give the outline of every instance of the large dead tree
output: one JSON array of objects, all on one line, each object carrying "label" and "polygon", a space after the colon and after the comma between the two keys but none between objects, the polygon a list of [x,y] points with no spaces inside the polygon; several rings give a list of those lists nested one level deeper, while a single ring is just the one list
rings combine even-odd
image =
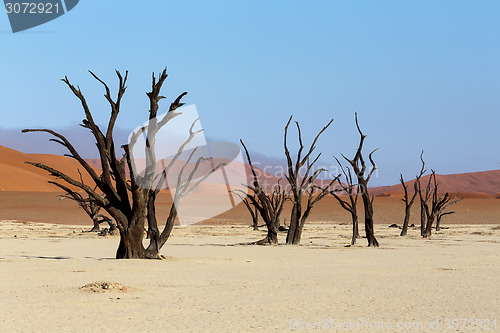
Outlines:
[{"label": "large dead tree", "polygon": [[[360,238],[359,231],[358,222],[357,203],[359,198],[357,185],[354,183],[352,175],[350,168],[344,168],[340,162],[337,158],[335,158],[341,170],[344,177],[345,183],[342,182],[340,178],[337,178],[337,183],[338,187],[330,192],[339,203],[343,209],[347,211],[351,214],[352,224],[352,231],[351,245],[355,245],[357,238]],[[348,196],[349,201],[345,200],[339,195],[344,194]]]},{"label": "large dead tree", "polygon": [[376,168],[375,162],[373,160],[372,155],[377,149],[373,150],[369,155],[368,158],[372,166],[371,170],[368,171],[366,165],[362,152],[363,146],[366,136],[362,132],[358,124],[357,113],[355,113],[355,121],[357,129],[360,135],[360,142],[354,158],[350,159],[342,155],[347,162],[351,165],[358,181],[358,187],[361,193],[364,208],[365,230],[368,246],[378,247],[380,245],[374,235],[373,214],[373,202],[374,196],[370,197],[368,189],[368,184]]},{"label": "large dead tree", "polygon": [[411,215],[412,215],[411,209],[415,200],[418,195],[419,183],[421,178],[425,172],[425,163],[423,159],[423,150],[420,157],[422,165],[420,172],[417,176],[413,184],[414,189],[413,196],[409,197],[408,189],[408,185],[406,185],[402,174],[400,174],[400,181],[403,187],[404,191],[404,196],[401,200],[405,203],[405,215],[403,224],[400,236],[406,236]]},{"label": "large dead tree", "polygon": [[[293,202],[289,228],[287,235],[286,243],[296,245],[300,244],[301,237],[304,225],[314,205],[327,195],[331,186],[340,176],[332,180],[325,186],[319,186],[314,183],[319,175],[326,170],[321,168],[313,171],[314,165],[322,154],[318,154],[313,160],[311,157],[316,147],[316,143],[320,136],[330,125],[333,121],[333,118],[316,136],[306,153],[303,156],[304,146],[302,140],[301,130],[298,122],[295,122],[298,133],[299,148],[295,162],[292,159],[287,144],[287,136],[289,126],[292,120],[292,115],[285,126],[284,139],[284,148],[287,161],[288,171],[286,177],[289,184]],[[307,194],[307,201],[304,211],[302,206],[303,204],[302,199]],[[305,168],[301,175],[301,169]]]},{"label": "large dead tree", "polygon": [[260,184],[249,153],[242,140],[240,141],[245,151],[248,162],[252,173],[253,179],[252,185],[248,185],[249,190],[253,193],[247,196],[251,203],[258,211],[266,225],[268,232],[266,238],[253,243],[256,244],[278,244],[278,237],[277,239],[280,223],[280,216],[282,212],[284,204],[288,199],[289,197],[285,190],[281,187],[279,183],[273,186],[271,193],[266,193],[265,189]]},{"label": "large dead tree", "polygon": [[[180,101],[187,93],[182,93],[170,106],[166,114],[158,119],[159,103],[164,97],[159,94],[167,76],[166,68],[157,78],[153,72],[151,91],[147,93],[149,101],[149,123],[139,131],[133,134],[129,144],[123,146],[124,156],[118,159],[113,138],[114,127],[120,111],[121,103],[126,87],[128,72],[123,76],[116,70],[119,82],[117,96],[113,99],[108,85],[93,73],[89,73],[104,86],[105,92],[104,96],[110,107],[110,114],[107,126],[103,132],[95,122],[89,106],[79,87],[75,87],[66,77],[62,80],[81,103],[85,116],[82,126],[92,132],[99,154],[101,166],[99,172],[92,168],[64,136],[49,129],[26,129],[22,132],[45,132],[54,136],[51,140],[65,147],[70,152],[66,155],[76,160],[93,180],[100,193],[89,186],[52,167],[39,163],[28,163],[47,171],[52,175],[68,184],[84,191],[116,221],[120,236],[120,241],[115,258],[161,258],[159,251],[169,237],[177,215],[176,204],[219,167],[219,165],[193,184],[191,182],[196,171],[203,158],[199,158],[189,172],[182,174],[192,162],[196,148],[190,155],[178,176],[174,198],[163,231],[159,231],[156,218],[155,201],[160,189],[153,185],[158,178],[155,174],[156,165],[155,142],[156,133],[168,122],[182,113],[175,111],[184,104]],[[146,160],[146,169],[143,175],[137,177],[133,155],[134,144],[141,135],[147,135]],[[161,173],[165,179],[170,169],[177,161],[186,146],[198,132],[191,127],[189,136],[166,168]],[[143,244],[145,220],[148,224],[149,245],[146,249]],[[127,169],[130,170],[131,178],[127,178]]]}]

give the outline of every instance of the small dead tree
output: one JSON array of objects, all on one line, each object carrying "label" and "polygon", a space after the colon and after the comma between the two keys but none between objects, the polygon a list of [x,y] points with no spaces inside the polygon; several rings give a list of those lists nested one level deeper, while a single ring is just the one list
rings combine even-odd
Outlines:
[{"label": "small dead tree", "polygon": [[[250,201],[252,205],[256,208],[264,221],[268,231],[266,238],[262,240],[252,243],[257,245],[270,244],[278,244],[278,239],[277,237],[280,224],[280,216],[282,212],[284,204],[288,199],[288,195],[278,182],[278,184],[274,186],[271,193],[267,193],[261,186],[257,177],[249,152],[241,139],[240,141],[245,151],[245,152],[253,177],[253,185],[247,185],[252,192],[252,194],[246,196]],[[251,212],[250,205],[247,207]],[[238,193],[241,199],[241,194]],[[238,189],[236,192],[240,192]]]},{"label": "small dead tree", "polygon": [[[351,241],[351,245],[355,245],[357,238],[360,238],[359,232],[358,221],[357,207],[358,197],[358,190],[356,185],[354,184],[352,174],[349,168],[344,168],[340,162],[337,158],[335,158],[341,170],[345,180],[345,183],[342,182],[340,178],[337,178],[337,185],[340,187],[329,192],[331,193],[339,203],[343,209],[347,211],[351,214],[352,224],[353,231]],[[348,195],[349,201],[345,200],[341,197],[340,197],[339,193]]]},{"label": "small dead tree", "polygon": [[420,227],[421,235],[423,238],[426,233],[427,217],[428,203],[432,195],[431,186],[432,177],[430,176],[427,182],[425,189],[422,189],[422,184],[420,178],[416,183],[417,185],[420,204]]},{"label": "small dead tree", "polygon": [[240,198],[246,207],[250,214],[252,219],[252,226],[254,231],[258,231],[258,222],[259,212],[257,208],[253,205],[251,196],[253,196],[256,194],[248,194],[244,196],[240,195],[240,190],[233,190],[232,192],[240,197]]},{"label": "small dead tree", "polygon": [[[109,227],[109,234],[114,235],[117,230],[117,226],[115,222],[106,215],[100,214],[101,208],[95,201],[93,198],[88,195],[85,198],[81,193],[74,191],[68,187],[53,181],[48,182],[56,186],[57,186],[67,193],[60,198],[62,199],[67,199],[75,201],[85,212],[93,221],[93,226],[90,232],[100,232],[100,224],[104,222],[108,223]],[[94,187],[94,192],[96,189]]]},{"label": "small dead tree", "polygon": [[[153,72],[151,91],[147,93],[149,101],[149,123],[139,131],[133,134],[129,144],[122,146],[124,153],[123,158],[118,158],[113,137],[115,124],[120,111],[121,101],[126,89],[128,71],[123,77],[119,71],[115,71],[119,81],[117,97],[113,99],[108,85],[93,73],[89,72],[105,89],[105,97],[111,110],[107,126],[104,131],[96,124],[87,101],[79,87],[75,87],[66,77],[62,80],[81,103],[85,116],[82,126],[92,132],[99,153],[101,165],[99,173],[90,166],[69,141],[62,135],[49,129],[26,129],[22,132],[46,132],[53,136],[51,140],[65,147],[70,152],[66,156],[75,159],[92,179],[100,192],[54,168],[40,163],[27,163],[47,171],[53,176],[84,191],[116,221],[120,236],[120,241],[116,254],[116,259],[156,259],[161,258],[159,251],[169,237],[177,215],[176,205],[205,179],[223,165],[216,166],[192,185],[191,181],[203,158],[199,158],[186,177],[187,166],[190,165],[196,149],[190,155],[179,174],[174,197],[163,231],[159,232],[156,218],[155,201],[160,189],[152,184],[158,179],[156,173],[155,136],[160,129],[172,119],[182,113],[175,110],[185,104],[180,101],[187,93],[182,93],[170,106],[166,114],[158,119],[159,101],[165,98],[159,94],[167,77],[166,69],[157,78]],[[137,176],[133,155],[134,144],[140,136],[147,134],[146,161],[146,169],[143,176]],[[175,164],[187,145],[199,131],[194,131],[192,124],[188,138],[182,145],[167,167],[163,169],[162,177],[166,177],[171,167]],[[143,244],[144,228],[146,219],[148,224],[149,245],[146,249]],[[132,176],[127,178],[127,168]]]},{"label": "small dead tree", "polygon": [[449,199],[444,205],[438,213],[436,219],[436,231],[440,231],[441,222],[443,217],[447,215],[450,215],[456,213],[453,211],[446,211],[447,208],[463,200],[463,198],[458,198],[457,196],[451,197],[450,195]]},{"label": "small dead tree", "polygon": [[412,215],[411,209],[414,202],[418,194],[419,183],[422,176],[425,172],[425,163],[423,159],[423,150],[420,156],[420,158],[422,165],[419,175],[417,175],[415,180],[413,184],[414,188],[414,194],[409,199],[408,187],[405,183],[402,174],[400,174],[400,181],[403,187],[404,191],[404,196],[401,200],[405,203],[405,215],[403,224],[400,236],[404,236],[407,235],[407,231],[411,215]]},{"label": "small dead tree", "polygon": [[357,129],[360,135],[360,140],[358,148],[353,159],[349,159],[343,155],[344,159],[351,165],[358,181],[358,187],[361,191],[364,209],[365,229],[366,237],[368,241],[368,246],[378,247],[380,245],[374,235],[373,214],[373,204],[374,196],[370,197],[368,189],[368,184],[376,168],[375,162],[373,160],[372,156],[376,149],[371,152],[368,157],[373,169],[368,172],[362,152],[364,141],[366,137],[362,132],[358,124],[357,113],[355,113],[355,121]]},{"label": "small dead tree", "polygon": [[[440,212],[444,211],[444,206],[452,200],[452,199],[449,193],[445,193],[445,195],[441,197],[438,197],[438,185],[436,178],[436,174],[434,170],[432,170],[424,196],[420,194],[423,207],[426,218],[426,222],[424,232],[422,236],[423,238],[427,238],[431,236],[433,224]],[[424,199],[428,198],[428,200]]]},{"label": "small dead tree", "polygon": [[[311,157],[316,147],[316,143],[320,136],[330,125],[333,121],[333,119],[317,134],[306,154],[302,156],[304,148],[299,123],[295,122],[297,128],[298,134],[299,147],[295,163],[292,160],[287,144],[287,136],[289,126],[292,120],[292,115],[286,124],[284,134],[284,148],[287,161],[288,170],[286,178],[290,186],[293,203],[289,227],[287,235],[286,243],[296,245],[300,244],[301,237],[304,225],[314,205],[327,195],[330,187],[337,179],[331,180],[328,185],[322,187],[315,185],[315,181],[320,174],[327,170],[319,169],[312,171],[313,166],[322,154],[318,154],[311,162]],[[307,203],[304,211],[302,210],[303,198],[307,193]],[[304,174],[299,174],[304,166]]]}]

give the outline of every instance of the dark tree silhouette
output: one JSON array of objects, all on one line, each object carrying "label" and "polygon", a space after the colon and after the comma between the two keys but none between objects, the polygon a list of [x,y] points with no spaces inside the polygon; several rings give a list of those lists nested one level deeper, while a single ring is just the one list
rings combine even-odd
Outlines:
[{"label": "dark tree silhouette", "polygon": [[412,215],[411,209],[414,202],[418,194],[419,183],[422,176],[425,172],[425,163],[423,159],[423,150],[420,157],[422,165],[419,175],[417,175],[415,180],[413,184],[414,188],[413,195],[409,199],[408,187],[405,183],[402,174],[400,174],[400,181],[403,187],[404,191],[404,196],[401,200],[405,203],[405,215],[403,224],[400,236],[406,236],[411,215]]},{"label": "dark tree silhouette", "polygon": [[243,191],[239,190],[233,190],[232,192],[237,195],[238,195],[249,212],[251,216],[252,220],[252,226],[254,231],[258,231],[259,230],[258,226],[259,212],[257,208],[253,205],[251,197],[256,195],[253,193],[254,194],[250,194],[240,193]]},{"label": "dark tree silhouette", "polygon": [[456,212],[452,211],[446,211],[447,208],[463,200],[463,198],[458,198],[457,196],[451,197],[450,195],[449,199],[441,209],[438,213],[436,219],[436,231],[440,231],[441,222],[444,216],[453,214]]},{"label": "dark tree silhouette", "polygon": [[445,193],[444,196],[438,197],[438,185],[436,178],[436,174],[433,169],[429,178],[428,185],[423,195],[420,190],[420,194],[421,202],[423,207],[423,211],[426,217],[426,222],[424,230],[422,237],[427,238],[431,236],[432,231],[432,227],[434,222],[440,213],[444,211],[445,207],[448,203],[453,200],[449,193]]},{"label": "dark tree silhouette", "polygon": [[431,186],[432,177],[430,176],[426,184],[425,189],[422,188],[422,179],[418,179],[416,183],[417,185],[420,204],[420,214],[421,212],[420,221],[420,229],[422,238],[426,234],[427,214],[428,207],[428,203],[432,195]]},{"label": "dark tree silhouette", "polygon": [[[351,245],[355,245],[357,238],[360,238],[358,224],[357,204],[359,195],[357,185],[354,184],[352,174],[349,168],[344,168],[338,159],[334,157],[336,160],[341,170],[345,180],[345,183],[342,182],[340,178],[337,178],[337,183],[338,187],[330,192],[340,204],[342,208],[349,212],[351,215],[353,231],[351,241]],[[349,201],[343,199],[339,194],[345,194],[349,197]]]},{"label": "dark tree silhouette", "polygon": [[[187,93],[182,93],[170,106],[166,114],[158,119],[159,102],[166,97],[159,95],[167,75],[166,68],[157,78],[153,72],[151,91],[147,93],[149,101],[149,123],[139,131],[133,134],[129,144],[122,146],[124,153],[123,157],[117,158],[113,134],[116,121],[120,111],[122,98],[126,90],[128,71],[123,77],[119,71],[115,71],[119,81],[117,97],[113,100],[108,85],[90,71],[90,73],[105,89],[105,98],[109,104],[111,110],[107,126],[104,132],[95,122],[89,106],[79,87],[75,87],[66,77],[62,80],[81,103],[85,116],[82,126],[92,132],[100,156],[101,170],[98,174],[80,155],[71,143],[62,135],[49,129],[26,129],[22,132],[45,132],[54,136],[51,140],[65,147],[69,152],[68,156],[76,160],[93,180],[100,193],[80,181],[74,179],[54,168],[40,163],[28,163],[47,171],[52,175],[68,184],[85,191],[96,204],[101,207],[116,221],[120,236],[120,241],[115,258],[157,259],[162,257],[159,251],[169,237],[177,215],[176,205],[222,164],[217,166],[195,183],[191,184],[194,175],[203,159],[199,158],[188,174],[184,173],[196,150],[191,153],[178,176],[175,194],[163,231],[159,232],[156,218],[155,203],[160,187],[154,187],[156,163],[155,146],[155,137],[158,131],[173,118],[180,115],[176,110],[184,104],[180,101]],[[146,149],[146,169],[143,176],[139,176],[135,173],[133,155],[134,145],[139,137],[146,134],[148,143]],[[199,131],[193,132],[194,123],[190,130],[189,136],[167,167],[163,169],[162,176],[164,179],[172,166],[177,162],[185,147]],[[148,224],[149,245],[146,249],[143,244],[144,228],[146,219]],[[127,169],[131,171],[132,178],[127,179]]]},{"label": "dark tree silhouette", "polygon": [[[298,134],[299,147],[295,163],[292,160],[287,144],[287,136],[289,126],[292,120],[292,115],[285,126],[284,139],[284,147],[287,160],[288,170],[286,177],[289,184],[293,203],[290,221],[290,225],[288,230],[286,243],[296,245],[300,244],[301,237],[304,225],[314,205],[327,195],[330,187],[337,179],[331,180],[328,185],[320,187],[315,184],[317,177],[326,169],[318,169],[312,172],[312,168],[322,154],[318,154],[311,162],[311,157],[316,147],[316,143],[320,136],[330,125],[333,121],[333,119],[317,134],[306,154],[302,155],[304,148],[302,140],[301,130],[298,122],[295,122],[297,128]],[[307,193],[307,200],[305,210],[302,210],[303,198]],[[304,173],[300,174],[302,167],[305,167]]]},{"label": "dark tree silhouette", "polygon": [[374,196],[370,197],[368,189],[368,184],[376,168],[375,162],[373,161],[372,156],[377,149],[373,150],[369,155],[369,160],[373,168],[368,172],[362,152],[364,141],[366,137],[362,132],[358,124],[357,113],[355,113],[355,120],[357,129],[360,135],[360,140],[358,148],[353,159],[349,159],[343,155],[344,159],[351,165],[358,181],[358,187],[361,193],[364,209],[365,229],[366,237],[368,241],[368,246],[378,247],[380,245],[374,235],[373,216],[373,202]]},{"label": "dark tree silhouette", "polygon": [[[53,181],[48,182],[57,186],[67,193],[60,199],[67,199],[75,201],[85,212],[93,221],[93,226],[90,232],[100,232],[100,224],[104,222],[108,223],[109,227],[108,234],[114,235],[117,230],[117,226],[115,222],[106,215],[100,214],[101,208],[88,194],[85,198],[81,193],[74,191],[68,187]],[[83,183],[82,177],[81,182]],[[94,192],[96,189],[94,187]]]},{"label": "dark tree silhouette", "polygon": [[[240,140],[243,147],[252,173],[253,179],[252,185],[248,185],[248,187],[253,193],[245,197],[250,200],[252,205],[257,209],[265,223],[268,231],[266,238],[265,238],[252,244],[278,244],[278,237],[277,239],[280,223],[280,216],[282,212],[284,204],[288,199],[288,195],[278,182],[278,184],[274,186],[271,193],[266,193],[265,189],[262,188],[257,177],[250,155],[242,140]],[[237,190],[236,192],[241,192]]]}]

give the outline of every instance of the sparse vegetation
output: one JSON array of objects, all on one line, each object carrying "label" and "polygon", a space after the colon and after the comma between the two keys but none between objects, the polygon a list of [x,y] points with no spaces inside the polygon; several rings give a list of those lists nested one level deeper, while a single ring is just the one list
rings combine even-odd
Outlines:
[{"label": "sparse vegetation", "polygon": [[[292,200],[292,210],[290,220],[290,224],[287,235],[286,244],[299,245],[306,220],[309,216],[312,209],[317,203],[329,193],[329,189],[336,179],[332,179],[327,185],[319,186],[315,184],[315,181],[321,173],[327,170],[321,168],[313,171],[313,167],[320,157],[321,153],[313,159],[311,157],[315,150],[317,141],[321,135],[332,123],[333,119],[317,134],[306,153],[302,155],[304,149],[301,130],[298,122],[295,122],[297,128],[299,145],[296,158],[294,162],[290,154],[287,143],[287,138],[289,126],[293,118],[290,117],[285,127],[284,140],[284,146],[288,169],[286,176],[290,188]],[[303,197],[307,195],[307,201],[305,209],[303,210]],[[304,166],[305,168],[301,175],[301,171]]]},{"label": "sparse vegetation", "polygon": [[[167,76],[166,68],[157,78],[153,73],[151,91],[147,93],[149,104],[149,124],[132,134],[129,144],[123,145],[124,155],[118,158],[113,137],[116,120],[120,112],[121,102],[126,90],[128,71],[124,76],[116,70],[119,83],[117,97],[113,99],[108,85],[92,72],[89,73],[105,88],[105,97],[110,107],[110,114],[107,126],[104,133],[95,122],[89,106],[79,87],[75,87],[66,76],[62,80],[81,103],[85,116],[82,127],[89,129],[92,133],[99,153],[101,166],[98,174],[64,136],[50,129],[26,129],[22,132],[44,132],[54,136],[51,140],[65,147],[69,152],[68,156],[76,160],[93,180],[100,193],[80,180],[76,180],[53,167],[40,163],[27,163],[47,171],[53,176],[87,193],[91,200],[104,209],[116,221],[120,236],[120,241],[115,258],[161,259],[160,250],[170,236],[177,214],[177,206],[182,199],[222,165],[218,165],[191,184],[194,174],[204,157],[192,162],[194,166],[187,176],[183,172],[193,157],[196,148],[191,153],[179,174],[168,216],[163,231],[159,231],[156,215],[155,202],[160,190],[154,183],[161,184],[171,168],[178,160],[187,144],[202,130],[194,131],[192,124],[187,137],[167,166],[162,169],[160,182],[155,172],[157,165],[155,147],[156,134],[168,121],[182,114],[176,110],[184,104],[180,101],[188,92],[181,93],[170,106],[165,114],[158,119],[159,102],[166,97],[159,95]],[[148,143],[145,148],[146,168],[142,176],[135,175],[127,179],[127,170],[134,171],[133,152],[135,144],[140,135],[146,135]],[[144,232],[144,225],[147,220],[149,245],[146,249],[143,244]],[[59,187],[64,186],[59,182]]]},{"label": "sparse vegetation", "polygon": [[357,113],[355,115],[355,121],[358,132],[360,136],[360,141],[357,150],[353,159],[349,159],[343,155],[346,161],[350,164],[353,169],[354,173],[357,177],[358,184],[358,188],[361,192],[364,209],[365,230],[368,246],[378,247],[379,245],[374,233],[373,210],[373,204],[374,196],[370,197],[368,186],[368,184],[372,176],[376,169],[376,166],[372,156],[376,149],[369,153],[368,158],[371,164],[371,170],[368,170],[363,156],[363,146],[366,135],[363,134],[358,124]]}]

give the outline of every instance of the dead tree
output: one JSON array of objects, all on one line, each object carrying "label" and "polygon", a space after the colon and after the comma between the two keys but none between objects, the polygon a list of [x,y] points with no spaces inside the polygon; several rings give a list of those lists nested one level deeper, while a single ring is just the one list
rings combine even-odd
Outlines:
[{"label": "dead tree", "polygon": [[277,239],[280,223],[280,216],[282,212],[284,204],[288,199],[288,195],[278,182],[273,188],[272,192],[268,193],[261,187],[248,151],[242,140],[240,141],[245,151],[246,155],[253,177],[253,184],[247,186],[252,192],[252,194],[247,196],[251,203],[258,211],[264,221],[268,231],[266,238],[262,240],[252,243],[255,244],[278,244],[278,237]]},{"label": "dead tree", "polygon": [[450,215],[456,213],[453,211],[446,211],[447,208],[463,200],[463,198],[457,198],[456,196],[452,197],[450,195],[449,200],[448,200],[437,214],[436,221],[436,231],[440,231],[441,222],[443,217],[447,215]]},{"label": "dead tree", "polygon": [[416,183],[417,185],[420,204],[420,214],[421,212],[420,221],[420,228],[422,238],[426,233],[427,217],[428,203],[432,195],[431,186],[432,176],[430,176],[424,190],[422,187],[421,178]]},{"label": "dead tree", "polygon": [[[26,129],[22,132],[45,132],[54,136],[51,140],[65,147],[69,152],[68,156],[76,160],[91,178],[100,192],[54,168],[40,163],[28,163],[47,171],[52,175],[68,184],[84,191],[116,221],[120,236],[120,241],[115,258],[134,258],[138,259],[161,258],[159,251],[168,239],[177,215],[176,204],[220,166],[213,169],[192,186],[188,187],[201,160],[201,157],[186,178],[182,178],[182,170],[179,176],[182,180],[177,183],[175,196],[162,233],[158,230],[154,203],[160,189],[152,186],[156,178],[154,173],[156,166],[155,143],[155,135],[166,123],[182,113],[175,111],[184,104],[180,101],[187,93],[182,93],[170,106],[166,114],[158,119],[159,101],[164,98],[159,94],[167,76],[166,69],[156,78],[153,72],[151,91],[147,93],[149,101],[149,124],[133,135],[129,144],[123,146],[124,156],[118,159],[113,136],[115,124],[120,111],[122,97],[125,93],[128,72],[123,76],[116,70],[119,83],[117,97],[113,100],[109,87],[93,73],[89,73],[102,84],[105,90],[105,98],[109,104],[111,110],[106,129],[102,131],[95,121],[85,98],[79,87],[75,87],[66,77],[62,80],[79,100],[85,114],[82,126],[92,132],[99,153],[101,166],[99,173],[85,161],[70,142],[62,135],[49,129]],[[146,169],[143,176],[136,176],[133,155],[134,144],[138,137],[146,133],[148,139],[146,151]],[[182,151],[198,132],[194,132],[191,127],[189,137],[179,149],[177,154],[162,174],[165,178],[170,167],[176,162]],[[149,245],[146,249],[143,244],[144,226],[146,219],[148,224],[148,233],[151,237]],[[190,156],[183,169],[191,162],[194,152]],[[126,169],[130,170],[131,178],[127,179]]]},{"label": "dead tree", "polygon": [[[337,158],[335,158],[341,170],[345,180],[345,183],[342,182],[340,178],[337,178],[337,184],[340,187],[329,192],[334,196],[334,198],[338,201],[342,208],[349,212],[351,215],[353,231],[351,241],[351,245],[355,245],[357,238],[360,238],[358,224],[357,204],[358,200],[358,190],[356,185],[354,184],[352,174],[349,167],[345,169]],[[349,201],[345,200],[339,196],[338,192],[344,193],[349,197]]]},{"label": "dead tree", "polygon": [[373,150],[369,155],[369,160],[373,168],[368,172],[362,152],[364,141],[366,137],[362,132],[359,126],[357,118],[357,113],[355,113],[355,120],[357,129],[360,135],[360,140],[358,148],[353,159],[349,159],[343,155],[344,159],[351,165],[358,181],[358,187],[361,191],[364,209],[365,229],[366,237],[368,241],[368,246],[378,247],[380,245],[374,235],[373,214],[373,204],[374,196],[370,197],[368,189],[368,184],[372,176],[376,169],[376,165],[372,158],[373,153],[378,149]]},{"label": "dead tree", "polygon": [[250,214],[252,219],[252,226],[254,231],[258,231],[258,220],[259,212],[257,208],[252,204],[252,200],[250,197],[256,194],[248,194],[244,196],[241,195],[239,190],[234,190],[233,193],[239,196],[242,201],[246,207]]},{"label": "dead tree", "polygon": [[417,175],[415,180],[413,184],[414,188],[414,194],[409,199],[408,187],[405,183],[402,174],[400,174],[400,181],[403,187],[404,191],[404,196],[401,200],[405,203],[405,215],[403,224],[400,236],[406,236],[411,215],[412,215],[411,209],[413,204],[415,200],[418,195],[418,189],[420,180],[422,176],[425,172],[425,163],[423,159],[423,150],[420,156],[420,158],[422,165],[419,175]]},{"label": "dead tree", "polygon": [[[56,182],[50,181],[48,182],[57,186],[67,193],[60,199],[69,199],[75,201],[85,212],[93,221],[93,226],[90,232],[100,232],[100,224],[104,222],[108,223],[109,227],[109,234],[114,235],[117,230],[117,225],[107,215],[100,214],[101,208],[96,202],[93,198],[88,195],[85,198],[81,193],[74,191],[68,187]],[[94,187],[94,192],[96,189]]]},{"label": "dead tree", "polygon": [[[425,229],[422,238],[427,238],[431,236],[433,224],[440,212],[444,211],[444,206],[449,203],[452,199],[449,193],[445,193],[445,195],[441,197],[438,197],[438,184],[436,179],[436,175],[433,169],[429,178],[428,185],[423,197],[421,193],[420,195],[426,219]],[[423,200],[428,196],[429,200]]]},{"label": "dead tree", "polygon": [[[287,136],[289,126],[292,120],[292,115],[285,126],[284,139],[284,148],[287,161],[288,171],[286,177],[290,187],[293,203],[289,227],[287,235],[286,243],[296,245],[300,244],[301,237],[304,225],[314,205],[329,193],[329,188],[337,179],[331,180],[328,185],[322,187],[315,185],[315,181],[320,174],[327,170],[323,169],[319,169],[312,171],[314,165],[322,154],[318,154],[311,162],[311,157],[316,147],[316,143],[320,136],[330,125],[333,121],[333,119],[317,134],[306,154],[302,156],[304,148],[299,123],[295,122],[297,128],[298,134],[299,147],[295,163],[292,160],[287,144]],[[304,211],[302,210],[303,198],[307,193],[307,203]],[[305,167],[304,173],[300,174],[302,167]]]}]

